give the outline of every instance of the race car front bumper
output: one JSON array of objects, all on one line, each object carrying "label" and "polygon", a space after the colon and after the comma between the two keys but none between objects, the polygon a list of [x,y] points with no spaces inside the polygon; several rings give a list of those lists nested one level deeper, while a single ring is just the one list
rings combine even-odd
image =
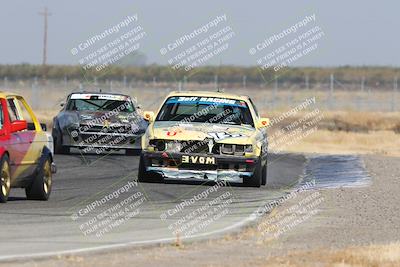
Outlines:
[{"label": "race car front bumper", "polygon": [[137,135],[135,134],[109,133],[95,132],[76,132],[71,133],[68,137],[68,143],[63,144],[71,147],[75,147],[90,151],[92,149],[102,148],[111,149],[141,149],[141,138],[142,134]]},{"label": "race car front bumper", "polygon": [[255,157],[251,158],[242,156],[218,155],[212,154],[195,153],[189,154],[184,153],[150,152],[145,151],[142,155],[142,158],[146,171],[161,174],[164,178],[177,179],[193,179],[217,181],[225,180],[224,181],[243,183],[243,179],[249,178],[253,175],[259,159]]}]

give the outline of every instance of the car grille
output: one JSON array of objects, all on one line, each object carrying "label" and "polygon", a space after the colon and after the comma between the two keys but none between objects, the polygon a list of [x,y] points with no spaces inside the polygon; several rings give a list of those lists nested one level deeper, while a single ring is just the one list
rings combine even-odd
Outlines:
[{"label": "car grille", "polygon": [[128,127],[124,125],[118,126],[119,127],[112,126],[114,127],[107,127],[109,128],[99,125],[90,126],[82,125],[82,123],[80,129],[85,129],[81,132],[84,133],[101,133],[108,134],[106,133],[113,134],[133,134],[137,131],[133,131],[131,127],[130,126]]},{"label": "car grille", "polygon": [[166,141],[164,140],[154,139],[150,141],[150,145],[154,146],[157,151],[166,151],[166,142],[180,143],[181,145],[179,152],[188,154],[195,153],[209,154],[222,155],[228,155],[241,156],[245,155],[245,145],[226,144],[222,144],[214,143],[210,144],[211,146],[211,154],[210,152],[209,141],[211,139],[206,139],[202,141],[195,141],[197,140],[189,141],[174,141],[170,140]]}]

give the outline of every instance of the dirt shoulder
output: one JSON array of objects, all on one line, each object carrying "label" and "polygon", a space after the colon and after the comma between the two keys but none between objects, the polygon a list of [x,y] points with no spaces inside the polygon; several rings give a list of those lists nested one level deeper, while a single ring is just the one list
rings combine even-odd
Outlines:
[{"label": "dirt shoulder", "polygon": [[[354,266],[398,266],[400,260],[398,256],[400,236],[400,193],[400,158],[376,156],[363,156],[367,168],[373,178],[371,186],[356,188],[342,188],[305,191],[286,201],[262,219],[259,225],[250,227],[237,235],[230,235],[220,239],[177,246],[172,244],[149,248],[132,248],[114,252],[65,257],[53,259],[7,263],[3,266],[72,266],[209,266]],[[283,219],[296,213],[304,220],[288,221]],[[348,265],[336,265],[336,263],[348,263]],[[377,247],[369,247],[372,243]],[[311,216],[304,216],[311,212]],[[311,198],[313,194],[318,197]]]}]

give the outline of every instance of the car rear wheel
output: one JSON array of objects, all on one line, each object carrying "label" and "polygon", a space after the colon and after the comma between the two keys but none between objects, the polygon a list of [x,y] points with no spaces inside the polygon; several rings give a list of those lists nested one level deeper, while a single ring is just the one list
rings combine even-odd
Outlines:
[{"label": "car rear wheel", "polygon": [[51,158],[48,155],[40,168],[37,175],[34,179],[32,183],[29,187],[25,188],[25,191],[28,199],[33,200],[48,200],[51,193],[52,183]]},{"label": "car rear wheel", "polygon": [[252,176],[244,180],[244,185],[250,187],[259,187],[261,186],[262,178],[262,172],[261,157],[258,161],[257,165]]},{"label": "car rear wheel", "polygon": [[9,163],[8,156],[4,155],[1,160],[1,165],[0,190],[0,202],[3,203],[7,202],[9,196],[11,185],[11,179]]}]

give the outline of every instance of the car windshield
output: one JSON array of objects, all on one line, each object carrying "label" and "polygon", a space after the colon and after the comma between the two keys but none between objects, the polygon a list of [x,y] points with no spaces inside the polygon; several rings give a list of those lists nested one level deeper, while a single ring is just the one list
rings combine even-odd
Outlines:
[{"label": "car windshield", "polygon": [[253,120],[250,111],[246,102],[241,100],[237,100],[224,98],[207,97],[189,96],[183,97],[171,97],[167,99],[160,111],[155,121],[180,121],[188,123],[192,122],[213,123],[236,125],[249,125],[254,127]]},{"label": "car windshield", "polygon": [[122,97],[116,98],[118,97],[111,97],[115,99],[104,99],[107,97],[91,96],[84,98],[78,98],[76,95],[70,98],[67,106],[67,110],[86,111],[108,111],[117,110],[120,112],[133,112],[134,108],[131,101],[127,99],[122,99]]}]

